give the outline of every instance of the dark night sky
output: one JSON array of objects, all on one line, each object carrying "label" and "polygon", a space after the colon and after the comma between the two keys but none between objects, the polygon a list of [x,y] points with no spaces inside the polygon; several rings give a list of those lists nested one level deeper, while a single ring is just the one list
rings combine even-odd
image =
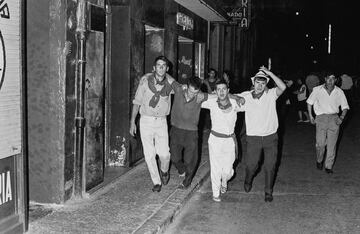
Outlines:
[{"label": "dark night sky", "polygon": [[[255,8],[253,13],[254,21],[260,27],[257,36],[259,41],[257,57],[260,63],[264,63],[268,57],[272,57],[273,61],[273,68],[278,70],[292,72],[301,70],[305,72],[327,70],[332,70],[337,72],[360,73],[360,36],[358,22],[360,22],[358,18],[357,5],[355,0],[336,1],[330,0],[251,0]],[[331,55],[327,53],[328,42],[324,39],[328,37],[328,25],[332,24],[332,38]],[[232,4],[237,2],[230,0],[224,0],[225,4]],[[298,10],[299,15],[295,15]],[[308,33],[308,37],[304,36]]]},{"label": "dark night sky", "polygon": [[[261,25],[260,40],[262,44],[262,48],[271,47],[264,50],[275,57],[274,65],[279,67],[279,69],[292,71],[301,70],[307,72],[311,71],[334,70],[339,73],[344,72],[355,72],[358,58],[359,44],[358,33],[354,33],[356,27],[355,6],[341,4],[340,2],[330,1],[326,3],[322,1],[309,2],[299,9],[293,8],[284,10],[266,9],[263,13]],[[328,32],[329,24],[331,24],[332,33],[331,36],[331,54],[328,54]],[[300,15],[295,15],[297,10]]]}]

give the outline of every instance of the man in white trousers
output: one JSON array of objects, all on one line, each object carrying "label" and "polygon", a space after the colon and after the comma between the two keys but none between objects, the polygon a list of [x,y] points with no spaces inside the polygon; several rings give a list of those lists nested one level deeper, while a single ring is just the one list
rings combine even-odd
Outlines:
[{"label": "man in white trousers", "polygon": [[[145,74],[140,81],[133,102],[133,106],[130,124],[130,133],[133,137],[137,131],[135,123],[136,115],[140,112],[140,134],[143,147],[143,151],[146,163],[154,186],[153,185],[152,191],[161,192],[161,186],[167,184],[169,180],[169,168],[170,158],[168,132],[168,128],[166,116],[170,114],[171,99],[170,95],[173,91],[174,79],[165,73],[168,71],[168,59],[164,56],[158,56],[154,62],[153,73]],[[156,153],[159,157],[160,163],[160,170],[158,170],[156,159]]]},{"label": "man in white trousers", "polygon": [[[227,182],[234,175],[233,165],[237,152],[237,143],[234,131],[235,125],[237,118],[237,114],[240,110],[240,107],[235,99],[229,99],[229,87],[225,80],[217,80],[215,91],[217,95],[218,99],[209,99],[202,103],[201,107],[210,110],[210,115],[212,124],[211,133],[208,140],[212,188],[213,196],[213,200],[217,202],[221,202],[220,193],[225,193],[227,190]],[[240,103],[244,104],[244,99],[241,97]]]}]

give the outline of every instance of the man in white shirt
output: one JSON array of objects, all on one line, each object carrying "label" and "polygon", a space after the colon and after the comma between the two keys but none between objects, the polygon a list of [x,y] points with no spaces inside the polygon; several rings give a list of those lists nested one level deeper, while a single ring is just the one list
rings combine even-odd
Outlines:
[{"label": "man in white shirt", "polygon": [[[234,131],[235,125],[237,118],[237,113],[241,110],[235,99],[229,99],[229,90],[228,85],[224,79],[220,80],[216,81],[215,87],[215,91],[217,95],[218,99],[209,99],[201,104],[201,107],[210,110],[211,124],[212,122],[211,133],[208,140],[209,148],[210,168],[213,197],[213,201],[221,202],[220,193],[225,193],[227,190],[227,182],[233,175],[233,165],[237,152],[237,143]],[[244,101],[242,97],[240,103]]]},{"label": "man in white shirt", "polygon": [[[167,74],[169,62],[165,56],[159,56],[154,60],[153,73],[144,74],[140,81],[133,101],[133,105],[130,123],[130,133],[133,137],[137,132],[137,128],[135,122],[136,117],[140,112],[140,135],[143,147],[144,156],[153,184],[152,192],[160,192],[162,185],[167,185],[169,178],[169,167],[170,159],[169,142],[167,121],[166,117],[170,113],[171,99],[170,95],[173,91],[175,82],[173,78]],[[159,170],[156,158],[158,154],[160,163],[159,163],[160,170]]]},{"label": "man in white shirt", "polygon": [[[332,169],[334,162],[336,150],[336,145],[339,132],[339,127],[343,121],[349,108],[348,103],[343,91],[335,85],[337,79],[333,73],[329,73],[325,78],[325,84],[315,87],[307,100],[309,117],[312,124],[316,124],[316,165],[319,170],[322,170],[325,150],[326,146],[327,153],[325,163],[325,171],[330,174],[334,173]],[[312,111],[312,107],[314,107],[314,111],[316,115],[316,118],[313,117]],[[342,111],[341,116],[338,115],[338,114],[340,106]]]},{"label": "man in white shirt", "polygon": [[[253,179],[257,170],[262,151],[264,151],[265,185],[265,202],[270,202],[274,199],[272,195],[274,183],[278,149],[278,138],[277,133],[278,125],[278,118],[276,110],[276,99],[282,94],[286,88],[286,86],[284,82],[264,66],[262,66],[257,74],[251,78],[255,90],[244,92],[240,95],[244,97],[245,101],[244,108],[245,114],[246,130],[247,152],[245,160],[246,172],[244,184],[244,189],[246,193],[251,191]],[[268,89],[267,84],[270,78],[274,81],[277,87]]]}]

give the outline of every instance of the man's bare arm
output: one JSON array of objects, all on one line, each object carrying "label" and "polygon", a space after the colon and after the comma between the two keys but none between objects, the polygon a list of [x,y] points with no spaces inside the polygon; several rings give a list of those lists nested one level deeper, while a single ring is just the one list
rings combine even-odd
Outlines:
[{"label": "man's bare arm", "polygon": [[132,112],[131,116],[130,125],[130,134],[131,136],[135,136],[135,135],[137,131],[135,121],[137,115],[139,111],[140,105],[136,104],[133,104]]}]

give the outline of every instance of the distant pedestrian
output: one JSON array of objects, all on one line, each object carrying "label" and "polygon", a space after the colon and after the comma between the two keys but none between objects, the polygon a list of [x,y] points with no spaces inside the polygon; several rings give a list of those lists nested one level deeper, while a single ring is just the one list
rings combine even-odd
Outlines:
[{"label": "distant pedestrian", "polygon": [[201,107],[201,103],[208,99],[208,94],[200,92],[201,80],[196,77],[190,77],[185,90],[180,84],[175,90],[174,100],[171,113],[171,117],[170,144],[171,160],[180,175],[185,177],[179,188],[184,189],[190,186],[195,172],[199,157],[198,156],[198,124]]},{"label": "distant pedestrian", "polygon": [[[211,68],[209,69],[208,78],[204,79],[203,82],[201,90],[208,93],[209,94],[214,94],[215,92],[215,86],[217,79],[218,81],[217,74],[218,74],[216,70],[213,68]],[[210,117],[209,110],[202,110],[201,113],[201,123],[202,129],[203,129],[208,132],[211,128],[211,122]]]},{"label": "distant pedestrian", "polygon": [[[329,73],[325,78],[325,84],[315,87],[307,100],[309,117],[312,124],[316,124],[316,166],[319,170],[323,169],[324,154],[326,148],[325,171],[330,174],[333,174],[333,167],[336,151],[336,146],[339,133],[339,127],[343,121],[349,108],[348,103],[343,91],[335,85],[337,79],[334,73]],[[314,118],[312,112],[312,106],[317,117]],[[341,114],[339,117],[339,107],[341,107]]]},{"label": "distant pedestrian", "polygon": [[351,105],[352,101],[352,93],[353,81],[352,77],[346,74],[342,74],[340,78],[341,78],[341,84],[340,88],[343,90],[349,104]]},{"label": "distant pedestrian", "polygon": [[210,168],[213,200],[217,202],[221,202],[220,193],[225,193],[227,190],[227,182],[234,174],[233,166],[236,156],[237,143],[234,131],[235,125],[237,118],[237,114],[240,110],[240,107],[234,99],[229,99],[229,89],[225,80],[221,79],[216,82],[215,89],[218,99],[210,99],[202,103],[202,108],[209,109],[212,123],[211,132],[208,140],[209,148]]},{"label": "distant pedestrian", "polygon": [[[294,92],[297,96],[296,108],[298,112],[298,116],[299,118],[297,122],[310,122],[308,113],[307,112],[307,106],[306,102],[307,96],[308,90],[307,92],[307,87],[303,82],[301,78],[298,78],[297,81],[297,90]],[[303,115],[305,115],[305,118],[303,118]]]},{"label": "distant pedestrian", "polygon": [[208,93],[214,93],[216,84],[217,79],[218,81],[217,75],[217,71],[213,68],[211,68],[209,69],[208,78],[204,80],[204,84]]},{"label": "distant pedestrian", "polygon": [[[278,148],[278,138],[277,131],[279,124],[276,109],[276,101],[286,88],[285,83],[273,73],[265,67],[263,65],[257,74],[251,78],[255,90],[244,92],[240,95],[245,98],[244,110],[245,112],[247,151],[245,162],[245,175],[244,188],[245,192],[250,192],[252,187],[253,180],[263,151],[264,153],[265,180],[265,202],[271,202],[273,199],[272,193],[275,180],[275,176]],[[270,78],[274,81],[277,87],[269,89],[267,86]]]},{"label": "distant pedestrian", "polygon": [[[158,56],[154,62],[153,73],[149,73],[143,76],[140,81],[134,98],[130,124],[130,133],[133,137],[137,131],[135,121],[138,112],[140,112],[140,134],[143,147],[143,151],[145,159],[152,181],[154,185],[152,189],[154,191],[161,192],[161,186],[167,184],[169,180],[169,172],[168,172],[170,160],[168,133],[168,128],[166,116],[170,113],[171,98],[170,95],[173,91],[172,83],[174,82],[174,79],[166,73],[168,70],[168,59],[164,56]],[[160,171],[158,168],[156,158],[156,153],[159,157],[160,163]]]},{"label": "distant pedestrian", "polygon": [[319,85],[320,84],[320,80],[318,76],[314,73],[312,73],[308,75],[305,80],[305,83],[309,91],[309,93],[311,93],[314,87]]}]

